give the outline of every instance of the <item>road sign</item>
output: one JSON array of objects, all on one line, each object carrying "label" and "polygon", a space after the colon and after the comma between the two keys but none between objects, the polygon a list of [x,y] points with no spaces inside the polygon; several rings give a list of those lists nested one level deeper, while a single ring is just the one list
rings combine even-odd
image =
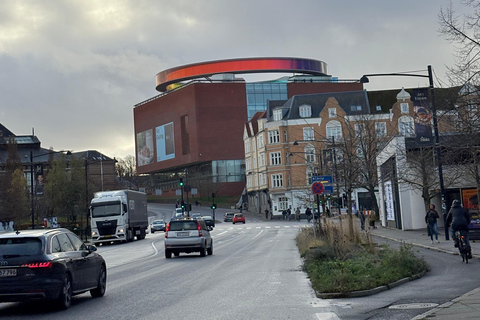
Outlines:
[{"label": "road sign", "polygon": [[322,176],[312,176],[312,182],[321,182],[322,184],[326,184],[334,182],[333,181],[333,179],[331,175],[326,175]]},{"label": "road sign", "polygon": [[335,187],[331,186],[324,186],[323,194],[333,194],[333,188]]},{"label": "road sign", "polygon": [[324,188],[323,184],[320,182],[316,182],[312,184],[312,192],[315,194],[321,194],[323,192]]}]

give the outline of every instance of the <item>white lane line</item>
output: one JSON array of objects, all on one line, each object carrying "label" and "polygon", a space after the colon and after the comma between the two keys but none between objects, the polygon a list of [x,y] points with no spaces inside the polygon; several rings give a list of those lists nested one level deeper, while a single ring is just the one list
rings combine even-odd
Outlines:
[{"label": "white lane line", "polygon": [[261,234],[264,230],[261,230],[256,236],[251,239],[253,240]]},{"label": "white lane line", "polygon": [[327,312],[323,313],[317,313],[315,314],[317,318],[317,319],[322,320],[340,320],[340,319],[335,313],[331,312]]}]

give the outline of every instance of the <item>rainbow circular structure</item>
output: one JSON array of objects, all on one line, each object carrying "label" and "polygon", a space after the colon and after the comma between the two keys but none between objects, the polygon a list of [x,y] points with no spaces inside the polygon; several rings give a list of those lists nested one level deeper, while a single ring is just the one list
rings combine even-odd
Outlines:
[{"label": "rainbow circular structure", "polygon": [[233,74],[256,73],[274,72],[285,73],[301,73],[319,76],[323,76],[327,75],[327,64],[322,61],[310,59],[281,57],[266,57],[262,58],[245,58],[222,60],[203,62],[176,67],[159,72],[156,76],[156,90],[164,93],[169,85],[183,81],[199,78],[208,77],[217,74],[228,73]]}]

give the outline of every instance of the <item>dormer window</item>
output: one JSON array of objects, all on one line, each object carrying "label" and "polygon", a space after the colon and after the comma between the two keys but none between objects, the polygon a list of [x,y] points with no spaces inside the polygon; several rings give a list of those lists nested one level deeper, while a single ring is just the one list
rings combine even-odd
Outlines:
[{"label": "dormer window", "polygon": [[273,119],[274,121],[278,121],[282,120],[282,110],[280,109],[278,109],[273,111]]},{"label": "dormer window", "polygon": [[299,111],[300,117],[304,118],[311,117],[312,113],[311,110],[311,106],[307,105],[303,105],[299,107]]},{"label": "dormer window", "polygon": [[329,108],[328,110],[329,118],[336,118],[337,114],[336,112],[336,108]]}]

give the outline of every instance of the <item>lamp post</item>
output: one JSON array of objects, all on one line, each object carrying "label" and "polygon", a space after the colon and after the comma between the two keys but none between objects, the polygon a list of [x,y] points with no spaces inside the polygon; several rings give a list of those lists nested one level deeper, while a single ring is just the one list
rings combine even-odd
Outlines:
[{"label": "lamp post", "polygon": [[[34,190],[34,181],[33,177],[34,173],[33,168],[34,162],[33,164],[33,159],[42,156],[46,155],[62,153],[66,151],[57,151],[49,152],[41,154],[33,155],[33,151],[31,149],[30,151],[30,179],[31,187],[30,185],[31,199],[31,213],[32,229],[36,228],[35,227],[35,220],[34,199],[34,195],[35,197]],[[67,151],[66,155],[71,155],[71,151]]]},{"label": "lamp post", "polygon": [[[437,113],[435,101],[434,89],[433,78],[431,65],[427,65],[427,75],[416,74],[408,73],[395,73],[373,74],[367,74],[362,76],[360,80],[361,83],[368,83],[369,81],[368,76],[399,76],[420,77],[429,78],[429,90],[431,99],[433,126],[435,142],[435,152],[437,157],[438,175],[441,195],[441,199],[442,209],[445,210],[447,209],[445,188],[444,186],[443,171],[441,157],[441,152],[439,144],[439,140],[438,123]],[[446,225],[445,227],[446,230],[445,235],[446,240],[449,240],[448,230]]]}]

